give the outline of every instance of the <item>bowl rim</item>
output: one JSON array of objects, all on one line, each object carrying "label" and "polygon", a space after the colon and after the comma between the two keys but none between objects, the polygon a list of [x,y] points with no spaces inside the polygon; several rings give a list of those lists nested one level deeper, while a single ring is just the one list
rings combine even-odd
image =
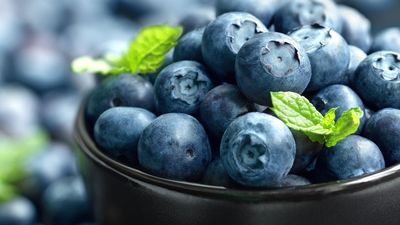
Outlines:
[{"label": "bowl rim", "polygon": [[237,199],[241,201],[267,201],[294,201],[316,199],[326,198],[328,196],[337,195],[345,193],[351,193],[370,188],[376,185],[390,181],[400,177],[400,164],[395,165],[373,173],[345,180],[293,187],[280,187],[264,189],[239,189],[208,185],[197,183],[167,179],[155,176],[135,168],[133,168],[118,162],[102,153],[92,139],[87,129],[85,121],[85,106],[86,101],[83,101],[75,121],[74,136],[75,143],[80,151],[81,151],[99,166],[103,167],[113,174],[127,178],[128,180],[139,181],[149,184],[181,192],[204,196],[210,196],[218,198],[224,198]]}]

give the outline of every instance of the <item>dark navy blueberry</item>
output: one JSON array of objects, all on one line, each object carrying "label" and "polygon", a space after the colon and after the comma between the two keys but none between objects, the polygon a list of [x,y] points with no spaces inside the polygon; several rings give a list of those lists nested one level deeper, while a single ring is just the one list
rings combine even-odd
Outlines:
[{"label": "dark navy blueberry", "polygon": [[110,78],[102,82],[90,95],[86,108],[86,116],[89,124],[93,125],[100,115],[109,108],[121,106],[134,107],[140,107],[153,112],[155,108],[154,93],[154,89],[150,82],[147,81],[140,76],[128,74],[123,74],[116,77]]},{"label": "dark navy blueberry", "polygon": [[35,223],[37,218],[37,213],[35,208],[32,202],[25,198],[21,197],[18,197],[8,201],[0,204],[0,225],[31,225]]},{"label": "dark navy blueberry", "polygon": [[245,12],[249,13],[253,15],[262,21],[265,25],[269,25],[272,19],[274,14],[279,7],[283,5],[283,3],[288,1],[276,0],[271,0],[267,1],[261,0],[249,0],[245,1],[241,0],[217,0],[216,7],[217,15],[221,15],[225,13],[232,12]]},{"label": "dark navy blueberry", "polygon": [[385,51],[381,51],[370,55],[360,64],[355,73],[352,85],[354,89],[363,100],[365,104],[375,110],[391,107],[392,108],[400,108],[400,53]]},{"label": "dark navy blueberry", "polygon": [[390,166],[400,162],[400,139],[398,138],[400,135],[400,110],[396,109],[387,108],[374,113],[368,121],[365,127],[363,135],[375,142],[380,148],[385,158],[387,166]]},{"label": "dark navy blueberry", "polygon": [[163,69],[158,76],[155,83],[155,94],[158,113],[163,114],[173,112],[191,114],[193,115],[197,113],[201,102],[209,91],[214,87],[209,74],[205,67],[194,61],[181,61],[172,64]]},{"label": "dark navy blueberry", "polygon": [[[320,90],[311,100],[311,102],[321,114],[325,115],[329,110],[333,108],[338,107],[336,111],[336,121],[342,114],[342,113],[349,109],[358,107],[364,111],[365,109],[363,102],[360,98],[352,89],[347,86],[343,85],[332,85]],[[361,133],[366,120],[364,115],[360,121],[360,125],[358,129],[357,134]]]},{"label": "dark navy blueberry", "polygon": [[209,135],[219,140],[222,136],[226,129],[233,120],[240,116],[252,111],[255,111],[255,107],[253,103],[248,100],[240,91],[236,86],[229,84],[223,84],[212,89],[205,97],[200,106],[200,121],[204,126]]},{"label": "dark navy blueberry", "polygon": [[273,186],[288,174],[293,164],[295,157],[295,141],[292,134],[287,126],[280,120],[272,116],[263,113],[253,112],[240,117],[233,121],[225,132],[222,139],[220,149],[220,156],[225,168],[232,179],[245,186],[256,187],[264,187]]},{"label": "dark navy blueberry", "polygon": [[32,157],[28,160],[25,167],[25,171],[27,171],[26,179],[21,183],[21,187],[23,194],[36,201],[40,200],[44,192],[49,185],[62,178],[74,175],[77,173],[75,158],[72,149],[65,145],[60,143],[53,143],[46,147],[43,151]]},{"label": "dark navy blueberry", "polygon": [[350,45],[349,46],[350,56],[350,60],[349,65],[346,71],[345,79],[343,83],[343,84],[348,85],[348,86],[352,84],[352,80],[354,79],[354,75],[357,68],[362,61],[367,57],[366,53],[357,47]]},{"label": "dark navy blueberry", "polygon": [[239,88],[246,97],[258,104],[270,106],[270,91],[290,91],[298,93],[302,93],[306,88],[310,81],[311,77],[311,66],[305,50],[294,40],[290,37],[280,33],[269,32],[258,35],[243,45],[237,56],[236,63],[236,80]]},{"label": "dark navy blueberry", "polygon": [[353,8],[343,5],[339,5],[338,10],[343,22],[343,28],[341,33],[342,35],[349,45],[353,45],[359,48],[365,52],[369,50],[372,42],[371,31],[371,24],[369,20],[357,10]]},{"label": "dark navy blueberry", "polygon": [[379,51],[389,51],[400,52],[400,28],[394,27],[390,28],[388,28],[384,30],[377,34],[373,41],[373,43],[370,50],[371,53]]},{"label": "dark navy blueberry", "polygon": [[312,68],[312,76],[311,81],[306,91],[315,91],[332,84],[337,84],[343,82],[346,71],[350,61],[350,53],[349,48],[346,42],[340,34],[329,28],[314,24],[315,25],[305,26],[296,30],[289,35],[296,40],[304,47],[308,54]]},{"label": "dark navy blueberry", "polygon": [[157,117],[154,114],[142,108],[126,107],[114,107],[101,114],[94,127],[94,137],[96,142],[105,153],[117,159],[120,159],[125,162],[130,163],[137,163],[137,147],[140,136],[145,128]]},{"label": "dark navy blueberry", "polygon": [[202,41],[202,50],[203,58],[207,65],[221,81],[233,83],[235,82],[234,71],[236,56],[242,46],[255,35],[268,31],[262,22],[252,15],[244,12],[230,12],[232,13],[227,13],[220,16],[206,27]]},{"label": "dark navy blueberry", "polygon": [[274,23],[276,32],[288,33],[293,30],[300,27],[317,23],[326,27],[332,28],[339,33],[342,31],[342,21],[339,15],[338,10],[334,2],[330,0],[293,0],[289,1],[276,12],[274,18]]},{"label": "dark navy blueberry", "polygon": [[291,174],[289,174],[279,182],[277,186],[282,187],[292,187],[301,186],[310,185],[311,183],[309,180],[303,177],[297,175]]},{"label": "dark navy blueberry", "polygon": [[235,185],[234,181],[232,180],[223,165],[222,161],[218,158],[216,158],[209,164],[204,174],[202,179],[202,183],[210,185],[219,186],[230,187]]},{"label": "dark navy blueberry", "polygon": [[337,145],[331,148],[325,148],[321,153],[318,158],[315,171],[317,179],[321,181],[326,181],[341,180],[372,173],[385,168],[385,162],[379,147],[373,142],[363,137],[356,135],[352,135],[337,143]]},{"label": "dark navy blueberry", "polygon": [[43,212],[43,219],[45,224],[52,225],[68,225],[91,221],[92,221],[92,212],[87,196],[84,186],[83,182],[80,178],[76,177],[71,177],[60,180],[52,184],[46,191],[44,195],[42,200]]},{"label": "dark navy blueberry", "polygon": [[318,143],[319,142],[313,142],[304,134],[300,132],[294,131],[292,129],[292,133],[295,140],[296,146],[296,155],[294,163],[292,168],[291,169],[291,173],[295,173],[296,174],[304,172],[307,167],[313,162],[319,153],[323,148],[323,145]]},{"label": "dark navy blueberry", "polygon": [[203,173],[206,169],[211,160],[211,150],[207,135],[204,129],[196,119],[186,114],[178,113],[169,113],[159,117],[150,124],[143,132],[138,144],[138,155],[139,163],[145,170],[154,175],[166,178],[181,180],[194,181],[200,179]]},{"label": "dark navy blueberry", "polygon": [[186,60],[190,60],[194,61],[201,62],[203,61],[201,45],[202,45],[202,39],[204,31],[205,28],[201,28],[191,31],[183,36],[181,38],[176,46],[174,50],[173,60],[176,62]]}]

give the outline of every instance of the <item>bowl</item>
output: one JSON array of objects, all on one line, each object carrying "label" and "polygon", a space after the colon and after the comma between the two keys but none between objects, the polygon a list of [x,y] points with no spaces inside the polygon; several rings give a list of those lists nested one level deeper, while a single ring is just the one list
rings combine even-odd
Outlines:
[{"label": "bowl", "polygon": [[300,187],[280,188],[265,190],[242,190],[171,180],[154,176],[133,168],[128,167],[106,156],[97,148],[86,127],[84,117],[84,102],[76,121],[74,138],[76,143],[79,164],[89,197],[93,205],[96,220],[99,225],[218,225],[226,224],[233,225],[370,225],[398,225],[400,220],[400,165],[393,166],[376,173],[348,180]]}]

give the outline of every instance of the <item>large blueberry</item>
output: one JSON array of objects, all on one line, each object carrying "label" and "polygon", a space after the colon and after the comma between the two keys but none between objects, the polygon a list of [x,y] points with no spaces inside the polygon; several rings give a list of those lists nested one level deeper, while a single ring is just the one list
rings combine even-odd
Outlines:
[{"label": "large blueberry", "polygon": [[258,104],[265,105],[270,105],[270,91],[289,91],[301,93],[305,90],[311,79],[311,66],[305,50],[294,40],[290,37],[280,33],[268,32],[263,34],[258,35],[243,45],[237,56],[236,63],[236,80],[239,88],[246,97]]},{"label": "large blueberry", "polygon": [[121,106],[134,107],[140,107],[154,112],[155,107],[154,94],[154,90],[151,83],[136,75],[127,74],[123,74],[116,77],[110,78],[104,81],[90,94],[86,108],[86,117],[92,126],[100,115],[109,108]]},{"label": "large blueberry", "polygon": [[365,52],[368,52],[372,42],[371,31],[371,24],[369,20],[357,10],[350,7],[343,5],[339,5],[338,10],[343,22],[343,29],[341,33],[342,35],[349,45],[353,45],[356,46]]},{"label": "large blueberry", "polygon": [[315,171],[317,179],[324,181],[341,180],[372,173],[385,168],[385,162],[381,152],[377,145],[373,142],[363,137],[356,135],[351,135],[341,141],[335,146],[331,148],[325,148],[321,153],[318,158]]},{"label": "large blueberry", "polygon": [[284,33],[288,33],[293,30],[302,26],[309,25],[317,23],[327,27],[331,28],[340,33],[342,29],[342,21],[340,17],[336,6],[334,2],[330,0],[293,0],[289,1],[276,12],[274,18],[274,23],[276,31]]},{"label": "large blueberry", "polygon": [[267,31],[267,29],[262,22],[252,15],[244,12],[230,12],[232,13],[227,13],[220,16],[206,27],[202,41],[202,52],[204,61],[221,81],[230,82],[235,82],[234,71],[236,56],[243,44],[256,35]]},{"label": "large blueberry", "polygon": [[398,138],[400,134],[400,110],[396,109],[387,108],[379,111],[373,114],[368,121],[365,127],[363,135],[375,142],[380,148],[385,158],[386,164],[389,166],[400,162],[400,139]]},{"label": "large blueberry", "polygon": [[35,208],[32,202],[25,198],[21,197],[18,197],[8,201],[0,204],[0,225],[31,225],[35,223],[37,219],[37,213]]},{"label": "large blueberry", "polygon": [[173,60],[176,62],[178,61],[187,60],[191,60],[199,62],[202,62],[203,60],[201,47],[202,43],[202,39],[204,31],[205,28],[200,28],[195,30],[191,31],[183,36],[182,37],[179,41],[174,50]]},{"label": "large blueberry", "polygon": [[312,67],[312,76],[311,81],[307,89],[309,91],[316,91],[329,85],[343,82],[346,70],[347,70],[350,60],[350,53],[349,48],[346,42],[340,34],[329,28],[315,24],[313,25],[305,26],[298,29],[289,35],[299,42],[307,51]]},{"label": "large blueberry", "polygon": [[235,185],[234,181],[232,180],[224,167],[222,162],[220,158],[216,158],[209,164],[204,174],[202,179],[202,183],[212,185],[219,186],[230,187]]},{"label": "large blueberry", "polygon": [[366,105],[376,110],[389,107],[394,108],[400,108],[400,53],[385,51],[381,51],[370,55],[360,64],[355,73],[352,85],[355,90],[363,100]]},{"label": "large blueberry", "polygon": [[346,71],[345,78],[343,84],[350,85],[352,84],[352,80],[354,79],[354,75],[356,70],[362,61],[367,57],[366,53],[357,47],[350,45],[349,44],[350,56],[350,60],[349,65]]},{"label": "large blueberry", "polygon": [[[342,114],[342,113],[349,109],[358,107],[364,111],[365,109],[363,102],[360,98],[352,89],[347,86],[343,85],[332,85],[320,90],[311,100],[311,103],[315,106],[317,110],[321,112],[323,115],[333,108],[338,107],[336,111],[336,121]],[[365,116],[360,119],[360,125],[357,132],[359,134],[362,130],[366,121]]]},{"label": "large blueberry", "polygon": [[295,156],[295,141],[292,134],[287,126],[280,120],[272,116],[263,113],[253,112],[240,117],[233,121],[229,126],[225,132],[222,139],[220,149],[220,156],[226,170],[233,180],[245,186],[258,187],[264,187],[273,186],[288,174],[293,164]]},{"label": "large blueberry", "polygon": [[323,145],[317,142],[313,142],[304,134],[300,132],[294,131],[292,129],[292,133],[295,140],[296,146],[296,153],[295,160],[291,169],[291,173],[295,173],[296,174],[304,172],[305,169],[312,163],[323,148]]},{"label": "large blueberry", "polygon": [[126,107],[114,107],[101,114],[94,127],[94,135],[96,142],[106,154],[129,163],[137,162],[137,147],[140,136],[145,128],[157,117],[154,114],[142,108]]},{"label": "large blueberry", "polygon": [[159,117],[150,124],[143,132],[138,144],[138,154],[139,164],[148,172],[155,175],[167,178],[181,180],[187,180],[191,181],[200,179],[207,166],[211,160],[211,150],[207,135],[204,129],[196,119],[186,114],[176,113],[169,113]]},{"label": "large blueberry", "polygon": [[204,66],[194,61],[181,61],[172,64],[163,69],[158,76],[155,83],[156,101],[158,112],[161,114],[173,112],[182,113],[193,114],[197,113],[201,102],[207,93],[213,88],[213,84],[211,80],[208,72]]},{"label": "large blueberry", "polygon": [[388,28],[384,30],[377,34],[373,41],[370,51],[371,53],[379,51],[389,51],[400,52],[400,28],[394,27],[390,28]]},{"label": "large blueberry", "polygon": [[209,135],[219,140],[222,136],[226,129],[233,120],[240,116],[252,111],[255,111],[255,107],[253,103],[248,100],[239,90],[236,86],[229,84],[223,84],[212,89],[206,96],[200,105],[200,121],[203,124]]}]

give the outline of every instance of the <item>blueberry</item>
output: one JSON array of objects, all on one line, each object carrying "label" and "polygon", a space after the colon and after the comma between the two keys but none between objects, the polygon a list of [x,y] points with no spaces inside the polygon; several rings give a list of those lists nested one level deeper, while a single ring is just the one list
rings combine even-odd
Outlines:
[{"label": "blueberry", "polygon": [[174,50],[173,60],[176,62],[184,60],[194,60],[192,61],[202,62],[203,60],[202,52],[201,47],[202,39],[204,31],[205,28],[201,28],[191,31],[183,36],[182,37],[179,41]]},{"label": "blueberry", "polygon": [[270,91],[289,91],[301,93],[305,90],[310,81],[311,75],[311,66],[306,51],[297,42],[287,35],[273,32],[268,32],[263,34],[258,35],[243,45],[237,56],[236,63],[236,79],[238,86],[245,96],[256,103],[263,105],[270,105]]},{"label": "blueberry", "polygon": [[163,69],[158,76],[155,83],[155,95],[158,112],[161,114],[174,112],[179,113],[185,113],[193,115],[197,113],[201,102],[209,91],[214,87],[209,74],[205,67],[194,61],[181,61],[172,64]]},{"label": "blueberry", "polygon": [[219,15],[230,12],[238,12],[238,11],[250,13],[262,21],[266,25],[270,24],[274,14],[279,7],[283,5],[283,3],[288,1],[276,0],[265,1],[261,0],[249,0],[245,1],[241,0],[217,0],[216,7],[217,15]]},{"label": "blueberry", "polygon": [[394,27],[390,28],[388,28],[384,30],[377,34],[373,41],[370,51],[371,53],[381,51],[389,51],[400,52],[400,28]]},{"label": "blueberry", "polygon": [[86,108],[86,117],[90,125],[94,124],[100,115],[109,108],[121,106],[134,107],[140,107],[153,112],[155,108],[154,95],[154,90],[152,84],[139,76],[128,74],[122,74],[117,77],[113,77],[103,81],[90,95],[88,101]]},{"label": "blueberry", "polygon": [[233,83],[235,79],[234,76],[234,68],[236,56],[243,45],[246,42],[256,35],[267,31],[267,28],[255,17],[250,14],[242,12],[230,12],[222,15],[218,17],[211,23],[205,29],[202,41],[202,50],[203,58],[206,63],[215,74],[222,81]]},{"label": "blueberry", "polygon": [[73,177],[60,180],[52,184],[45,192],[42,200],[43,208],[43,217],[45,224],[52,225],[69,225],[84,222],[92,221],[92,214],[90,204],[89,204],[83,182],[79,177]]},{"label": "blueberry", "polygon": [[373,114],[368,121],[365,127],[363,135],[375,142],[380,148],[385,158],[387,166],[390,166],[400,162],[400,139],[396,137],[400,136],[400,110],[396,109],[387,108],[379,111]]},{"label": "blueberry", "polygon": [[365,108],[365,114],[366,124],[367,122],[372,116],[373,115],[376,113],[372,110],[368,108]]},{"label": "blueberry", "polygon": [[316,175],[320,181],[328,181],[346,179],[367,174],[372,173],[385,168],[385,162],[381,152],[377,145],[373,142],[363,137],[356,135],[351,135],[341,141],[335,146],[331,148],[325,148],[321,153],[318,158],[315,171]]},{"label": "blueberry", "polygon": [[174,62],[173,57],[173,53],[170,51],[165,57],[164,63],[159,67],[155,73],[147,74],[143,75],[144,78],[149,81],[154,85],[157,78],[160,72],[166,67]]},{"label": "blueberry", "polygon": [[211,160],[211,150],[207,135],[204,129],[196,119],[186,114],[176,113],[169,113],[159,117],[150,124],[143,132],[140,138],[138,148],[138,155],[139,163],[145,170],[154,175],[172,179],[181,180],[194,181],[200,179],[207,166]]},{"label": "blueberry", "polygon": [[157,117],[154,114],[142,108],[124,107],[114,107],[101,114],[94,127],[94,137],[97,143],[105,153],[117,159],[120,159],[128,163],[137,163],[137,147],[140,136],[145,128]]},{"label": "blueberry", "polygon": [[16,197],[16,198],[0,204],[0,225],[31,225],[35,223],[37,218],[37,213],[35,208],[33,204],[27,199],[23,197]]},{"label": "blueberry", "polygon": [[[363,102],[360,98],[352,89],[347,86],[343,85],[332,85],[320,90],[311,100],[311,102],[321,114],[325,115],[331,108],[339,107],[336,111],[336,121],[342,114],[342,113],[349,109],[359,107],[364,111],[365,109]],[[357,132],[359,134],[362,130],[366,121],[365,116],[360,119],[360,125]]]},{"label": "blueberry", "polygon": [[354,89],[368,106],[376,110],[389,107],[396,108],[400,108],[400,84],[399,80],[400,68],[400,53],[385,51],[381,51],[370,55],[360,64],[355,73],[352,85]]},{"label": "blueberry", "polygon": [[351,85],[354,78],[354,75],[356,70],[359,65],[367,56],[365,52],[355,46],[349,45],[350,56],[350,60],[349,65],[346,71],[345,78],[344,82],[343,83],[347,85]]},{"label": "blueberry", "polygon": [[295,156],[295,141],[288,127],[280,120],[272,116],[263,113],[253,112],[240,117],[233,121],[226,130],[221,141],[220,156],[225,168],[232,179],[245,186],[256,187],[265,187],[272,186],[285,177],[289,172],[293,164]]},{"label": "blueberry", "polygon": [[307,89],[309,91],[315,91],[332,84],[337,84],[343,82],[346,70],[347,70],[350,60],[350,53],[349,48],[346,42],[340,34],[329,28],[314,24],[315,25],[306,26],[299,28],[289,35],[296,40],[304,47],[308,54],[311,63],[312,73],[311,81]]},{"label": "blueberry", "polygon": [[313,142],[304,134],[303,133],[292,130],[292,133],[295,140],[296,146],[296,154],[294,163],[292,168],[291,169],[291,173],[295,173],[296,174],[304,172],[308,166],[312,163],[323,148],[323,145],[318,143],[319,142]]},{"label": "blueberry", "polygon": [[290,187],[301,186],[310,185],[311,183],[309,180],[303,177],[297,175],[291,174],[289,174],[278,183],[277,186],[282,187]]},{"label": "blueberry", "polygon": [[288,33],[293,30],[300,27],[317,23],[326,27],[331,28],[340,33],[342,29],[342,24],[341,17],[339,16],[337,8],[334,2],[330,0],[293,0],[289,1],[276,12],[274,18],[274,23],[276,31],[284,33]]},{"label": "blueberry", "polygon": [[236,86],[229,84],[223,84],[212,89],[205,97],[200,106],[200,121],[204,126],[209,135],[219,140],[221,139],[223,134],[230,123],[238,117],[252,111],[255,111],[255,107],[254,104],[244,97]]},{"label": "blueberry", "polygon": [[44,192],[49,185],[65,177],[71,176],[77,174],[77,169],[75,159],[73,152],[69,147],[64,144],[58,143],[52,143],[39,153],[30,158],[27,162],[25,167],[25,171],[27,171],[26,179],[24,179],[21,185],[22,192],[31,199],[35,200],[36,202],[40,200]]},{"label": "blueberry", "polygon": [[185,33],[191,32],[191,31],[202,28],[206,26],[212,21],[215,19],[215,12],[213,7],[204,7],[206,8],[201,7],[197,7],[195,11],[191,12],[190,12],[180,20],[179,24],[183,27]]},{"label": "blueberry", "polygon": [[371,31],[371,24],[369,20],[357,10],[347,6],[341,5],[337,7],[343,22],[343,26],[342,35],[349,45],[353,45],[359,48],[365,52],[368,52],[372,42]]},{"label": "blueberry", "polygon": [[202,183],[212,185],[219,186],[230,187],[235,185],[234,181],[232,180],[224,167],[222,161],[218,158],[212,161],[208,166],[204,174],[202,179]]}]

